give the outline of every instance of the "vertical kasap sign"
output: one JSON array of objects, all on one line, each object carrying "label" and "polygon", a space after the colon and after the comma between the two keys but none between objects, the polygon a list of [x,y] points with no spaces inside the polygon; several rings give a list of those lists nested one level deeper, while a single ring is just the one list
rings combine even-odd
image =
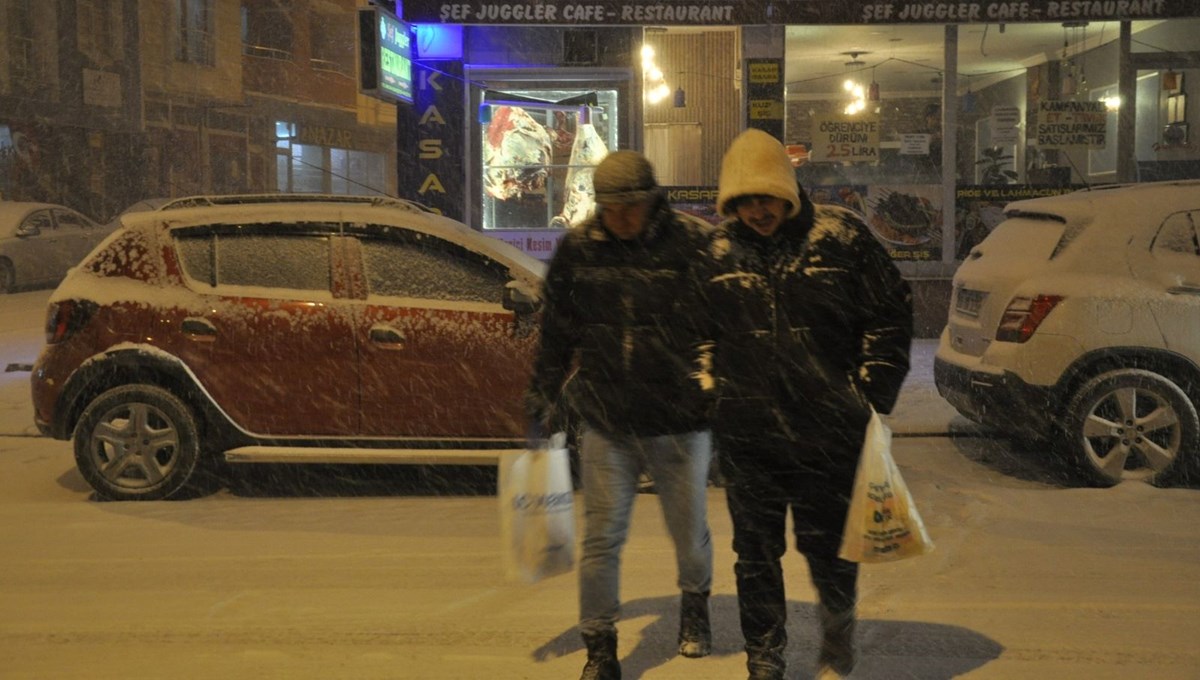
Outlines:
[{"label": "vertical kasap sign", "polygon": [[359,9],[359,33],[360,89],[362,93],[387,101],[413,103],[413,75],[412,52],[413,32],[410,25],[378,6]]}]

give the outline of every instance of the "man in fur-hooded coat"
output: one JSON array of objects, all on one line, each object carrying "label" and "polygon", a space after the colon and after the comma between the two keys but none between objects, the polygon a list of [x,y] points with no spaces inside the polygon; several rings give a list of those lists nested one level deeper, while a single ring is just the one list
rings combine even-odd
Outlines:
[{"label": "man in fur-hooded coat", "polygon": [[727,220],[709,243],[713,267],[702,286],[712,353],[702,377],[718,398],[713,428],[733,522],[739,607],[752,678],[783,678],[786,608],[781,559],[786,549],[785,514],[792,513],[797,549],[805,555],[817,590],[824,636],[819,661],[823,678],[844,676],[854,666],[853,633],[857,565],[837,557],[859,454],[872,408],[883,414],[891,410],[909,366],[912,325],[911,289],[855,212],[837,206],[813,204],[798,186],[784,147],[766,132],[749,130],[736,137],[722,162],[717,209]]}]

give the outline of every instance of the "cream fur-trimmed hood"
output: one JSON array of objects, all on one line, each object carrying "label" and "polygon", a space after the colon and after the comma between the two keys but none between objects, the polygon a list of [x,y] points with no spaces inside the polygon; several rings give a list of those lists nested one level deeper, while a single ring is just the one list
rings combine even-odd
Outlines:
[{"label": "cream fur-trimmed hood", "polygon": [[729,218],[735,214],[730,201],[740,196],[756,194],[777,197],[787,201],[792,205],[787,217],[793,217],[799,213],[801,206],[794,169],[783,145],[768,133],[755,129],[748,129],[735,138],[723,158],[719,181],[717,207],[718,213]]}]

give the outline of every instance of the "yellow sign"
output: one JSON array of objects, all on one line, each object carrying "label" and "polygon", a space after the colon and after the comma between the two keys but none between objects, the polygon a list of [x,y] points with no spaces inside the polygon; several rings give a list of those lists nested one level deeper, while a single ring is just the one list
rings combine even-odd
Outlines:
[{"label": "yellow sign", "polygon": [[751,100],[749,103],[749,118],[755,120],[763,120],[784,119],[784,106],[783,102],[775,100]]},{"label": "yellow sign", "polygon": [[774,84],[780,82],[780,64],[777,62],[751,62],[749,65],[749,82],[753,84]]}]

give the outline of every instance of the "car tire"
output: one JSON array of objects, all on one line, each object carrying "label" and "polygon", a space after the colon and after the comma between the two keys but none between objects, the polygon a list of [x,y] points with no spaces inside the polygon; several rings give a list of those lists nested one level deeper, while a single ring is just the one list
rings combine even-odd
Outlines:
[{"label": "car tire", "polygon": [[1195,406],[1179,386],[1156,372],[1138,369],[1122,369],[1104,373],[1085,383],[1070,401],[1065,420],[1066,447],[1086,482],[1099,486],[1113,486],[1128,478],[1137,478],[1157,485],[1178,474],[1189,464],[1188,457],[1195,456],[1200,438],[1200,421]]},{"label": "car tire", "polygon": [[4,259],[0,259],[0,294],[5,294],[14,292],[16,288],[16,280],[14,268],[11,262]]},{"label": "car tire", "polygon": [[184,495],[199,488],[201,461],[197,420],[192,411],[184,402],[166,390],[156,386],[135,384],[118,387],[104,392],[91,402],[84,412],[74,433],[74,450],[77,467],[84,478],[102,498],[113,500],[159,500]]}]

